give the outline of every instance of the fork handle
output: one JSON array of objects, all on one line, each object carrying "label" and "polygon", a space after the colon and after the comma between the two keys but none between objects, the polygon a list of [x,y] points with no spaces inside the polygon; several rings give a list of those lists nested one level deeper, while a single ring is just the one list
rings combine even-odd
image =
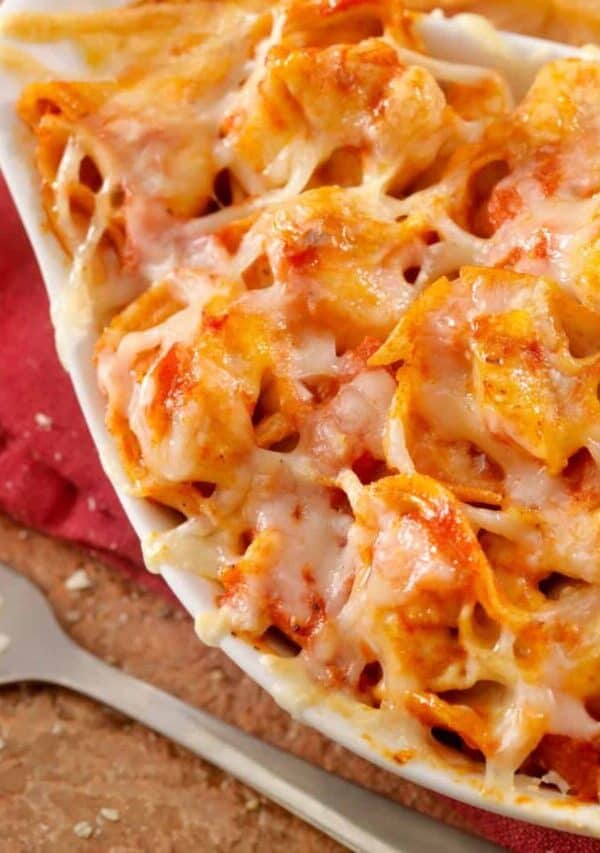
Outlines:
[{"label": "fork handle", "polygon": [[61,659],[60,672],[43,674],[39,679],[80,692],[133,718],[190,750],[243,782],[352,850],[368,853],[465,853],[471,840],[479,853],[499,849],[485,842],[470,838],[461,832],[333,775],[303,760],[255,738],[207,713],[190,706],[167,693],[106,664],[80,648],[69,645]]}]

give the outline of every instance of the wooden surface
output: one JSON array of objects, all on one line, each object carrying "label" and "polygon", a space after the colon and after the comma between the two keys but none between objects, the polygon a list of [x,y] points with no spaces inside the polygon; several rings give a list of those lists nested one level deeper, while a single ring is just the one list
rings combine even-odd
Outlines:
[{"label": "wooden surface", "polygon": [[[274,853],[331,853],[342,848],[218,770],[157,735],[102,706],[58,688],[24,685],[0,690],[0,853],[83,851],[110,853],[187,853],[191,851],[266,851]],[[77,549],[24,530],[0,516],[0,558],[31,577],[47,594],[62,625],[78,642],[103,659],[292,752],[415,807],[460,826],[464,824],[451,802],[404,782],[364,762],[309,729],[298,725],[219,651],[204,647],[195,637],[190,620],[176,605],[132,584],[115,569],[108,568]],[[69,592],[64,582],[82,566],[93,583],[90,589]],[[92,835],[82,839],[74,832],[77,824]]]}]

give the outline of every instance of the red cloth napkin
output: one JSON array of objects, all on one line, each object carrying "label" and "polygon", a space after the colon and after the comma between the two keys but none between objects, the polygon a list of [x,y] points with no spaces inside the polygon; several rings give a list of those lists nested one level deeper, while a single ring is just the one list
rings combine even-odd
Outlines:
[{"label": "red cloth napkin", "polygon": [[[34,258],[4,184],[0,179],[0,509],[27,525],[96,550],[140,580],[166,593],[165,584],[144,570],[138,542],[103,471],[76,401],[68,378],[57,361],[46,296]],[[600,842],[528,825],[456,803],[455,808],[467,816],[472,826],[493,841],[517,853],[600,853]]]},{"label": "red cloth napkin", "polygon": [[144,570],[137,537],[124,515],[117,498],[103,471],[68,378],[57,360],[46,295],[34,257],[4,183],[0,176],[0,509],[27,525],[64,539],[71,540],[96,550],[146,583],[166,590],[164,583]]}]

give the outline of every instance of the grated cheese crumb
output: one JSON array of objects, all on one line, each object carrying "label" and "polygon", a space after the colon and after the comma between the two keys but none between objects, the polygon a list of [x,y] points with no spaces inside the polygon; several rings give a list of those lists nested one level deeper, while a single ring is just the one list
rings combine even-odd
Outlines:
[{"label": "grated cheese crumb", "polygon": [[11,643],[11,639],[8,635],[0,633],[0,654],[3,654],[7,650]]},{"label": "grated cheese crumb", "polygon": [[21,540],[26,540],[29,536],[29,531],[24,529],[20,529],[17,533],[18,538]]},{"label": "grated cheese crumb", "polygon": [[89,510],[92,512],[96,511],[97,506],[95,498],[92,496],[88,496],[87,501],[87,505]]},{"label": "grated cheese crumb", "polygon": [[260,801],[256,798],[251,798],[246,801],[245,806],[246,811],[255,811],[259,809],[260,805]]},{"label": "grated cheese crumb", "polygon": [[52,726],[51,729],[51,734],[54,735],[59,735],[63,732],[63,727],[61,723],[57,721],[55,721]]},{"label": "grated cheese crumb", "polygon": [[118,821],[120,818],[120,814],[118,810],[113,808],[103,807],[99,811],[99,816],[109,821],[114,822]]},{"label": "grated cheese crumb", "polygon": [[85,570],[79,569],[74,572],[65,582],[65,587],[71,591],[79,591],[91,588],[93,585]]},{"label": "grated cheese crumb", "polygon": [[48,430],[52,427],[53,423],[52,418],[51,418],[43,412],[39,412],[34,415],[34,419],[36,424],[39,428],[44,430]]},{"label": "grated cheese crumb", "polygon": [[80,821],[74,825],[73,829],[73,833],[80,838],[86,839],[91,837],[93,832],[93,828],[91,824],[87,821]]}]

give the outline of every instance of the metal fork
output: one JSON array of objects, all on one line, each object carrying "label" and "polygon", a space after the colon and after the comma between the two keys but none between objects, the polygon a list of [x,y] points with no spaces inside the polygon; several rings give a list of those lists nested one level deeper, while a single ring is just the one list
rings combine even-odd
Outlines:
[{"label": "metal fork", "polygon": [[0,563],[0,594],[4,600],[0,612],[0,632],[10,639],[10,643],[0,655],[0,686],[23,681],[45,682],[74,690],[117,709],[185,747],[243,782],[353,850],[368,853],[440,853],[485,853],[496,848],[344,780],[263,742],[182,701],[99,660],[74,643],[61,629],[41,592],[27,579]]}]

